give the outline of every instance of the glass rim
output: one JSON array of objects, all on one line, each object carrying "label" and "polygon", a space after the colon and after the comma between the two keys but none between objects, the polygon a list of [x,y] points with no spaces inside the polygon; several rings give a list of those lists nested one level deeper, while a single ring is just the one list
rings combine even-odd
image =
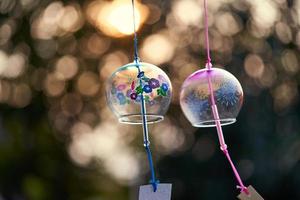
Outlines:
[{"label": "glass rim", "polygon": [[[142,119],[142,114],[138,113],[133,114],[123,115],[122,115],[118,118],[119,122],[124,124],[139,125],[143,124]],[[160,122],[165,119],[163,115],[153,114],[145,114],[146,118],[148,124],[152,124]]]},{"label": "glass rim", "polygon": [[236,118],[223,118],[225,119],[213,120],[199,121],[192,124],[195,127],[216,127],[216,123],[214,122],[219,121],[220,121],[222,127],[223,126],[232,124],[236,122]]}]

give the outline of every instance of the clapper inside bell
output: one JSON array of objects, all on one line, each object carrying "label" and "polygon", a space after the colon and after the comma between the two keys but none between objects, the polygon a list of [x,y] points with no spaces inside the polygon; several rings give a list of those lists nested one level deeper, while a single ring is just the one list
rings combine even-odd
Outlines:
[{"label": "clapper inside bell", "polygon": [[238,196],[239,199],[242,200],[264,200],[263,197],[262,198],[258,192],[257,194],[257,192],[251,185],[247,187],[249,192],[249,195],[248,195],[243,192],[241,192]]},{"label": "clapper inside bell", "polygon": [[171,200],[171,192],[172,184],[159,184],[158,183],[156,192],[153,191],[153,188],[151,184],[147,185],[140,186],[139,193],[139,200]]}]

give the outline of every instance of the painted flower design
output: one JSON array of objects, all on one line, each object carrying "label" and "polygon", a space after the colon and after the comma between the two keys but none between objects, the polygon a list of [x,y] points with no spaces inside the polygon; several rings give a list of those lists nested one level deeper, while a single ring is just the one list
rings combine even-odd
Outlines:
[{"label": "painted flower design", "polygon": [[143,87],[143,91],[147,93],[151,93],[152,91],[152,87],[151,89],[150,85],[146,85]]},{"label": "painted flower design", "polygon": [[[127,103],[129,104],[133,101],[138,103],[142,100],[142,96],[143,94],[144,101],[148,103],[150,105],[154,105],[155,103],[155,99],[157,95],[163,97],[167,96],[169,88],[169,86],[166,81],[166,80],[162,75],[158,75],[158,77],[156,78],[151,78],[147,77],[143,71],[140,71],[137,76],[138,80],[129,80],[130,85],[124,84],[120,84],[116,87],[112,87],[111,93],[115,95],[117,100],[120,105],[123,105]],[[127,89],[125,88],[130,87]]]},{"label": "painted flower design", "polygon": [[239,96],[237,92],[235,87],[229,84],[225,84],[216,91],[216,97],[217,101],[223,104],[224,105],[228,106],[232,106],[238,102],[239,100]]},{"label": "painted flower design", "polygon": [[148,83],[152,89],[158,88],[160,85],[159,81],[157,79],[153,78],[151,78]]},{"label": "painted flower design", "polygon": [[132,93],[130,96],[130,97],[132,100],[136,100],[137,98],[137,94],[136,93]]},{"label": "painted flower design", "polygon": [[117,93],[117,99],[118,99],[120,104],[122,105],[126,103],[126,98],[124,94],[122,93]]},{"label": "painted flower design", "polygon": [[161,87],[162,90],[166,92],[167,90],[168,92],[168,85],[165,83],[163,83]]}]

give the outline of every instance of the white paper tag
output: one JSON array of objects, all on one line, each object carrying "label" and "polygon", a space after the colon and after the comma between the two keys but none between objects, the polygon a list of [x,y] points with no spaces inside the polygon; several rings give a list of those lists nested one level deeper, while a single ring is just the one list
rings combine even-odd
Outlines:
[{"label": "white paper tag", "polygon": [[251,185],[247,187],[249,192],[249,195],[247,195],[243,192],[238,195],[238,198],[241,200],[264,200],[263,197],[260,196],[254,188]]},{"label": "white paper tag", "polygon": [[171,200],[171,191],[172,185],[170,184],[158,184],[157,187],[157,191],[155,192],[153,191],[153,187],[150,183],[149,185],[146,185],[140,186],[139,193],[139,200]]}]

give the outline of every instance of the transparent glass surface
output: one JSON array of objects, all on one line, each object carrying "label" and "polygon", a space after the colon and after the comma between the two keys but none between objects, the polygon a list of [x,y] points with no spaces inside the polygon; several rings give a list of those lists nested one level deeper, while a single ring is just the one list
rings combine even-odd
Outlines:
[{"label": "transparent glass surface", "polygon": [[142,124],[141,105],[141,99],[144,98],[144,100],[146,111],[146,118],[148,123],[154,123],[163,120],[164,116],[168,109],[171,101],[172,91],[171,83],[167,75],[158,67],[148,63],[140,62],[139,64],[140,74],[136,63],[129,63],[117,69],[107,81],[106,92],[107,103],[113,112],[118,118],[120,123],[137,124]]},{"label": "transparent glass surface", "polygon": [[192,125],[196,127],[210,127],[215,126],[215,122],[212,111],[211,106],[211,100],[208,82],[210,78],[212,86],[215,102],[218,109],[221,125],[227,125],[235,122],[238,114],[241,108],[243,101],[243,91],[241,86],[239,82],[232,74],[225,70],[217,68],[213,68],[210,70],[204,69],[196,71],[187,78],[184,82],[181,89],[180,96],[180,104],[183,111],[185,115]]}]

